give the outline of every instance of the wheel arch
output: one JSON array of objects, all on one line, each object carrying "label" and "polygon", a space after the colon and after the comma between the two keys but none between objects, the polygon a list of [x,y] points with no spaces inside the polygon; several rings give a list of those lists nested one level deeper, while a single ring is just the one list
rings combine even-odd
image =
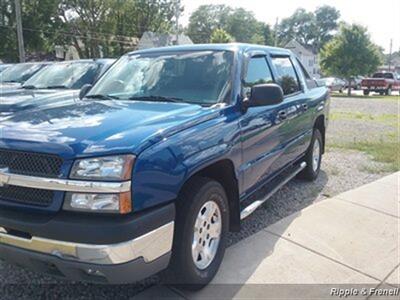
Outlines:
[{"label": "wheel arch", "polygon": [[240,230],[240,215],[239,194],[239,190],[238,181],[236,176],[234,164],[232,160],[228,159],[221,159],[210,164],[198,170],[187,178],[182,186],[181,191],[187,183],[193,180],[196,180],[196,177],[200,177],[209,178],[214,180],[220,183],[223,187],[227,195],[229,207],[229,229],[236,232]]}]

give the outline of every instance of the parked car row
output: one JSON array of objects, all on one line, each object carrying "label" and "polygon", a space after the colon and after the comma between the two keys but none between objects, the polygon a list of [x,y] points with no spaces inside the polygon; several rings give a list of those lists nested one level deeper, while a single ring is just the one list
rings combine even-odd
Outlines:
[{"label": "parked car row", "polygon": [[[60,101],[72,95],[77,97],[82,86],[86,84],[92,84],[114,63],[115,59],[89,59],[85,60],[80,60],[51,63],[33,63],[17,64],[4,71],[0,76],[0,116],[4,117],[19,110],[31,108],[39,105],[52,104],[57,100]],[[53,96],[58,93],[57,97]]]},{"label": "parked car row", "polygon": [[350,86],[353,90],[362,90],[364,95],[368,95],[372,92],[378,93],[381,95],[391,95],[393,91],[400,91],[400,74],[393,72],[380,72],[373,74],[372,78],[366,78],[362,76],[357,76],[353,77],[349,80],[343,80],[339,78],[333,77],[329,77],[318,80],[318,84],[328,87],[330,91],[337,91],[341,93]]}]

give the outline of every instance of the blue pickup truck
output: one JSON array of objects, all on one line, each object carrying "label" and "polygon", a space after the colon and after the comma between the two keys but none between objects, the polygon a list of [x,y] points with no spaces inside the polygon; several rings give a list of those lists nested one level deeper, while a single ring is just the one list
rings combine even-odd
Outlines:
[{"label": "blue pickup truck", "polygon": [[252,213],[283,185],[296,176],[311,181],[318,176],[325,143],[325,133],[328,122],[329,94],[325,87],[319,87],[292,53],[285,49],[243,44],[172,46],[170,47],[136,51],[123,56],[93,85],[82,86],[79,102],[56,102],[54,106],[21,111],[0,122],[0,258],[11,263],[67,279],[104,283],[131,283],[168,268],[167,274],[176,282],[198,289],[208,283],[216,273],[223,258],[229,231],[239,231],[242,220]]}]

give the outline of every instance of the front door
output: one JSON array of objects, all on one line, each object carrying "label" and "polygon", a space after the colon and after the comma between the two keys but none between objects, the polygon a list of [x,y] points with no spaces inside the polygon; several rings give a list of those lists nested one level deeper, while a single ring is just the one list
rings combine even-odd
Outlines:
[{"label": "front door", "polygon": [[[244,115],[240,119],[243,160],[242,170],[243,178],[243,190],[245,194],[249,194],[265,181],[266,177],[271,173],[271,166],[279,156],[280,148],[280,134],[277,119],[281,104],[258,107],[250,107]],[[248,62],[242,86],[244,97],[248,97],[252,86],[256,84],[266,83],[275,81],[265,55],[258,55],[250,58]]]}]

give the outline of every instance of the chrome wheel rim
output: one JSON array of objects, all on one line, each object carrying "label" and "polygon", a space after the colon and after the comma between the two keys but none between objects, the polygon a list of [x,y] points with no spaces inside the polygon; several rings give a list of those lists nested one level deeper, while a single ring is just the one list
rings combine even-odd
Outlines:
[{"label": "chrome wheel rim", "polygon": [[316,172],[319,166],[320,158],[320,144],[318,139],[316,139],[313,146],[312,163],[313,171]]},{"label": "chrome wheel rim", "polygon": [[201,208],[196,219],[194,226],[194,232],[192,244],[192,257],[194,263],[198,269],[202,270],[208,267],[212,262],[216,256],[221,236],[222,227],[221,212],[216,202],[212,201],[207,201]]}]

